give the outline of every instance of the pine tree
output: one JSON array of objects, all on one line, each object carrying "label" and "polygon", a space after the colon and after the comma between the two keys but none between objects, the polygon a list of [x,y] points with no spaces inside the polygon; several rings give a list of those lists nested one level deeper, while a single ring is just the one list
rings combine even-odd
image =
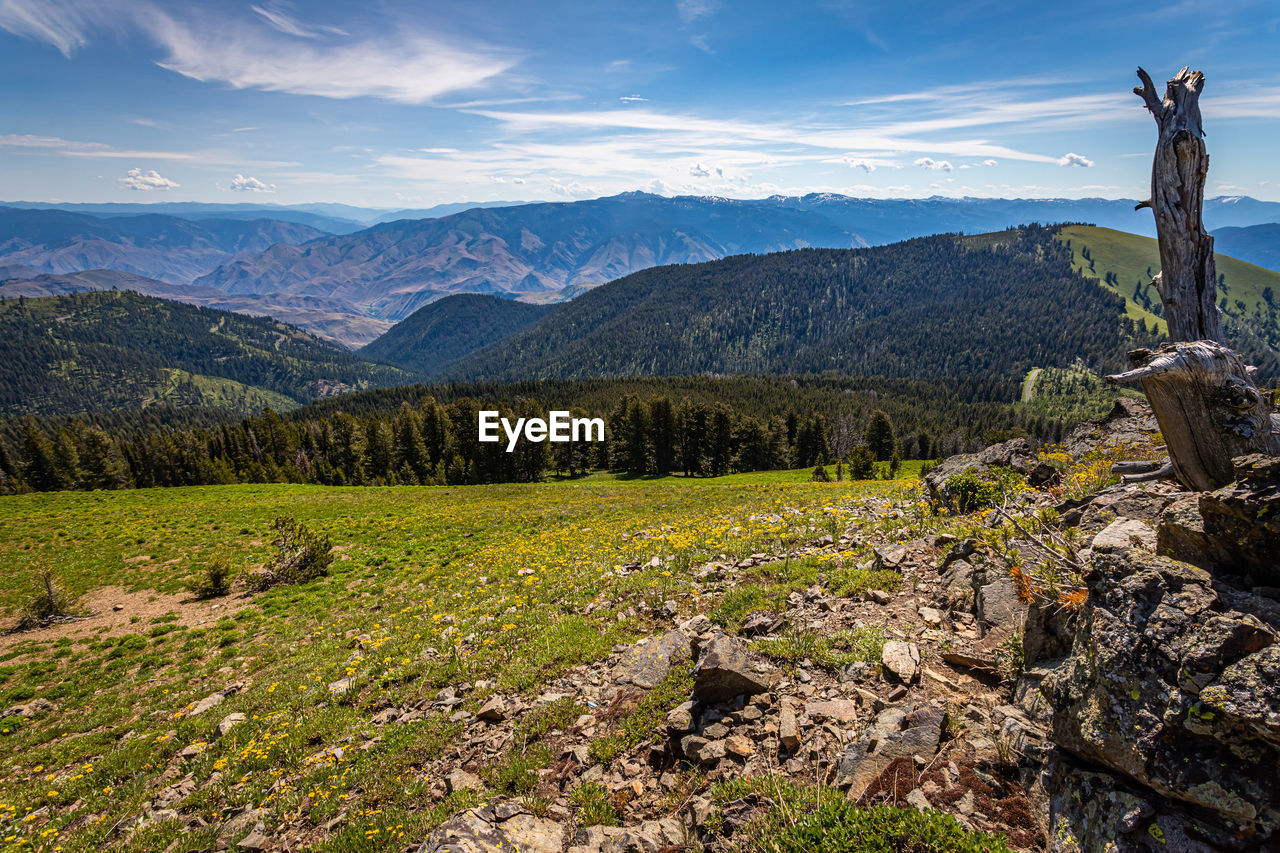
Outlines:
[{"label": "pine tree", "polygon": [[887,460],[893,453],[895,440],[893,427],[886,413],[879,409],[875,409],[872,413],[867,433],[867,444],[871,452],[877,461]]}]

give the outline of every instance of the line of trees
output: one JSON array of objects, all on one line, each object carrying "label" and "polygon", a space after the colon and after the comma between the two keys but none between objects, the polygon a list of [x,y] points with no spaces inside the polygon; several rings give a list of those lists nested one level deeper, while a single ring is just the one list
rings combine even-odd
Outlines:
[{"label": "line of trees", "polygon": [[[55,424],[25,417],[7,441],[0,436],[0,492],[282,482],[334,485],[455,484],[540,481],[549,471],[573,476],[592,469],[608,469],[640,475],[678,473],[693,477],[849,462],[861,470],[865,461],[935,457],[943,448],[927,431],[898,436],[887,414],[876,409],[862,431],[843,417],[834,423],[820,412],[750,415],[724,404],[627,394],[603,414],[573,407],[574,417],[604,416],[607,434],[603,442],[536,443],[521,439],[509,454],[504,443],[478,442],[478,411],[495,406],[468,397],[445,404],[428,395],[415,406],[403,401],[393,415],[356,416],[342,411],[320,417],[288,419],[270,410],[234,423],[116,437],[100,426],[73,420]],[[529,397],[498,410],[506,418],[545,417],[546,409]]]}]

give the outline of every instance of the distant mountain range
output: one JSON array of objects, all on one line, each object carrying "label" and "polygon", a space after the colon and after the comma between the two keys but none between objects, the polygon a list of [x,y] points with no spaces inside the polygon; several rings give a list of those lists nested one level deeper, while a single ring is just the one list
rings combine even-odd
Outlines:
[{"label": "distant mountain range", "polygon": [[264,296],[229,294],[223,291],[188,285],[175,285],[130,273],[101,269],[60,275],[44,274],[29,268],[0,266],[0,297],[13,298],[21,296],[31,298],[95,291],[130,291],[144,295],[227,311],[274,318],[288,317],[291,323],[321,337],[344,346],[361,346],[388,331],[391,323],[362,315],[349,303],[310,296],[297,296],[281,293]]},{"label": "distant mountain range", "polygon": [[238,254],[259,252],[273,245],[307,242],[327,235],[305,224],[263,219],[245,220],[218,219],[196,220],[154,213],[143,215],[107,218],[58,210],[38,210],[0,207],[0,264],[19,265],[57,274],[104,268],[146,276],[177,284],[187,284]]},{"label": "distant mountain range", "polygon": [[[539,316],[499,300],[456,295],[424,306],[361,353],[401,366],[424,379],[495,380],[558,379],[710,373],[831,373],[898,378],[1009,380],[1032,366],[1066,366],[1079,357],[1095,369],[1120,367],[1125,350],[1164,330],[1142,276],[1159,259],[1155,240],[1104,228],[1075,226],[1063,228],[1028,228],[963,237],[942,235],[862,250],[803,250],[649,269],[601,286]],[[1229,330],[1245,353],[1269,375],[1280,375],[1280,342],[1260,332],[1258,324],[1275,326],[1275,314],[1262,295],[1267,287],[1280,292],[1280,274],[1219,255]]]},{"label": "distant mountain range", "polygon": [[[384,210],[335,205],[74,205],[76,211],[0,208],[0,278],[32,279],[29,268],[40,274],[63,274],[103,268],[132,273],[172,285],[197,285],[197,289],[163,294],[195,303],[268,314],[356,348],[426,304],[455,293],[485,293],[537,303],[562,302],[605,282],[657,265],[703,262],[732,255],[811,247],[847,248],[881,244],[938,233],[986,233],[1020,223],[1087,222],[1137,234],[1153,234],[1151,215],[1133,210],[1133,200],[1079,199],[858,199],[831,193],[740,201],[710,197],[667,198],[643,193],[628,194],[580,202],[438,206],[413,210]],[[1280,222],[1280,204],[1243,197],[1222,197],[1205,202],[1205,221],[1221,230]],[[1269,264],[1265,232],[1241,250],[1260,263]],[[261,214],[274,220],[247,219]]]},{"label": "distant mountain range", "polygon": [[1273,270],[1280,270],[1280,221],[1245,227],[1226,227],[1215,229],[1212,233],[1215,239],[1215,251]]}]

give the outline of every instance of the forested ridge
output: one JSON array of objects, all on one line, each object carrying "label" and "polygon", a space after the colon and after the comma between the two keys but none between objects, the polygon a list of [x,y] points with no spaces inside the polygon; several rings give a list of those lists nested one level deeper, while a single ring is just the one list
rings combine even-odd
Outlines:
[{"label": "forested ridge", "polygon": [[1080,359],[1095,370],[1119,368],[1128,349],[1156,340],[1144,324],[1124,317],[1124,300],[1072,269],[1070,251],[1055,239],[1057,228],[1032,226],[976,237],[939,235],[881,247],[853,250],[807,249],[644,270],[584,294],[511,338],[459,361],[444,374],[457,379],[560,379],[701,373],[834,374],[941,380],[982,376],[1011,381],[1033,366],[1067,366]]},{"label": "forested ridge", "polygon": [[359,351],[360,355],[371,360],[394,364],[421,378],[430,379],[462,357],[519,332],[547,314],[552,306],[524,303],[485,294],[459,294],[446,297],[418,310]]},{"label": "forested ridge", "polygon": [[[85,418],[10,419],[0,423],[0,491],[149,487],[252,482],[295,482],[335,485],[456,484],[539,480],[551,471],[572,474],[599,468],[642,474],[681,473],[696,477],[847,461],[855,473],[867,474],[874,463],[892,464],[893,459],[934,458],[1024,433],[1054,441],[1069,424],[1107,404],[1106,399],[1093,399],[1094,409],[1064,408],[1051,415],[1004,401],[1017,391],[1016,383],[963,382],[948,384],[852,378],[759,376],[651,378],[571,382],[414,385],[383,389],[323,400],[284,415],[271,411],[237,421],[201,422],[195,411],[174,411],[174,422],[166,425],[157,411],[135,419],[118,412]],[[606,441],[555,444],[521,441],[513,454],[502,445],[478,442],[478,411],[493,408],[510,417],[544,417],[550,409],[606,419]]]},{"label": "forested ridge", "polygon": [[142,407],[159,403],[179,406],[208,404],[212,379],[227,380],[245,388],[223,385],[244,397],[248,412],[269,404],[276,408],[292,407],[326,394],[406,381],[407,375],[393,367],[373,364],[284,323],[121,292],[104,291],[30,299],[0,299],[0,414],[71,414]]}]

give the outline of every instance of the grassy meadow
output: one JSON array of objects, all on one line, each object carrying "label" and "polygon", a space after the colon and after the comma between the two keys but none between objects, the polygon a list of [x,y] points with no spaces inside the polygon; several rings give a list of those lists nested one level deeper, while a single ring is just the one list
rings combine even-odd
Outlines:
[{"label": "grassy meadow", "polygon": [[[276,820],[305,816],[316,828],[347,812],[318,848],[337,851],[380,850],[417,840],[476,794],[464,791],[433,802],[425,767],[462,728],[441,715],[380,729],[369,722],[378,709],[430,697],[449,684],[489,682],[467,694],[466,710],[475,710],[491,690],[535,696],[558,675],[658,629],[654,608],[675,599],[682,617],[705,611],[726,625],[822,578],[848,591],[895,582],[857,564],[867,556],[858,550],[761,566],[727,601],[699,593],[687,569],[703,560],[791,550],[825,533],[840,534],[869,498],[909,495],[916,481],[808,483],[809,470],[699,480],[598,477],[536,485],[358,488],[264,485],[31,494],[0,498],[0,604],[14,623],[37,568],[51,569],[70,593],[99,611],[89,620],[0,636],[0,710],[44,698],[57,710],[0,720],[0,850],[86,850],[111,845],[130,850],[196,850],[212,846],[220,819],[246,808],[270,808]],[[332,538],[336,559],[326,578],[198,603],[186,590],[212,561],[225,557],[241,573],[271,559],[271,522],[290,515]],[[156,792],[188,775],[194,787],[173,803],[187,815],[132,828]],[[244,687],[205,714],[191,714],[197,701],[238,681]],[[924,527],[935,523],[920,511],[893,515],[881,524]],[[232,711],[247,718],[219,739],[214,728]],[[184,828],[192,811],[209,826]]]}]

